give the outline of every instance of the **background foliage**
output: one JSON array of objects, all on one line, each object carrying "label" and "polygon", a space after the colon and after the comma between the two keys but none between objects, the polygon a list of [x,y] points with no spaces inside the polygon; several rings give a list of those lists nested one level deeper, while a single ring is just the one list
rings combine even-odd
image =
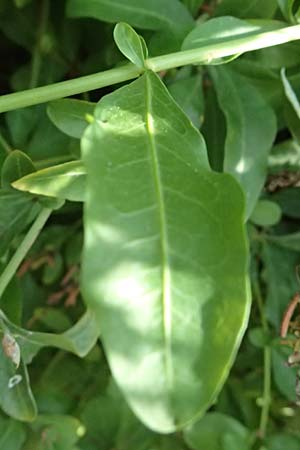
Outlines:
[{"label": "background foliage", "polygon": [[[193,450],[300,449],[300,410],[295,404],[296,369],[284,364],[292,350],[280,344],[279,331],[282,316],[290,299],[298,289],[295,268],[299,263],[300,167],[300,42],[294,42],[246,53],[238,58],[209,60],[206,65],[193,65],[159,73],[172,97],[171,101],[159,83],[155,85],[158,97],[166,96],[169,109],[164,115],[171,117],[175,101],[204,136],[210,165],[214,171],[230,173],[238,180],[245,193],[247,228],[251,257],[250,268],[253,302],[249,325],[229,376],[216,401],[202,419],[176,433],[165,435],[150,431],[132,413],[112,378],[101,341],[96,341],[98,331],[89,313],[80,319],[85,309],[79,290],[83,235],[82,203],[86,198],[86,169],[80,158],[80,139],[93,118],[96,101],[117,89],[121,85],[85,92],[71,100],[59,100],[2,114],[0,121],[0,270],[3,271],[34,219],[44,206],[55,210],[1,298],[1,333],[16,336],[23,360],[17,371],[18,347],[14,347],[11,360],[0,347],[0,449],[111,450]],[[263,26],[273,31],[298,22],[300,15],[300,2],[284,0],[253,1],[147,0],[116,2],[73,0],[0,0],[0,87],[3,94],[44,85],[121,66],[126,62],[114,42],[113,33],[115,22],[126,22],[136,28],[147,44],[150,56],[217,43],[215,39],[255,32]],[[115,39],[121,51],[141,68],[147,55],[143,41],[131,39],[129,30],[115,29]],[[225,206],[226,201],[239,204],[241,195],[226,175],[221,175]],[[88,148],[84,143],[84,163],[92,171],[95,160],[89,159]],[[206,332],[218,337],[218,323],[210,321]],[[210,356],[214,368],[225,357],[221,351]],[[236,251],[237,233],[228,233],[232,251]],[[19,382],[17,376],[23,377],[14,390],[6,388],[9,383]],[[209,212],[217,215],[222,207],[215,204]],[[229,312],[222,327],[231,327]],[[186,125],[192,139],[194,129]],[[133,91],[123,91],[129,98]]]}]

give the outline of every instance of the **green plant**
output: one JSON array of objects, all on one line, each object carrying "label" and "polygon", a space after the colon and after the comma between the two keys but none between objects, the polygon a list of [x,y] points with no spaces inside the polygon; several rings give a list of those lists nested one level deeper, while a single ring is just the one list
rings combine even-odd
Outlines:
[{"label": "green plant", "polygon": [[[29,64],[8,67],[4,72],[15,92],[0,96],[0,165],[1,169],[0,214],[0,408],[0,448],[13,449],[113,450],[190,449],[228,450],[300,448],[299,423],[297,369],[284,364],[292,351],[281,343],[278,331],[286,305],[296,290],[294,268],[299,262],[299,149],[300,109],[297,93],[300,88],[299,64],[299,5],[297,1],[254,2],[182,0],[66,1],[4,1],[0,2],[0,25],[8,52],[17,53],[19,45],[32,55]],[[249,319],[251,302],[250,281],[255,302]],[[285,338],[290,324],[285,324]]]}]

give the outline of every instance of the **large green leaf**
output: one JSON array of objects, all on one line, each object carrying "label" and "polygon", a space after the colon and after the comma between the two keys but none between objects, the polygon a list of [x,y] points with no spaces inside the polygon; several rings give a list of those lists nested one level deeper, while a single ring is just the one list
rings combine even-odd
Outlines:
[{"label": "large green leaf", "polygon": [[67,163],[61,164],[47,168],[26,176],[13,183],[13,188],[30,193],[74,201],[84,201],[85,197],[86,171],[81,161],[72,161]]},{"label": "large green leaf", "polygon": [[247,286],[247,252],[243,227],[243,195],[232,176],[210,172],[203,139],[171,97],[158,77],[150,71],[136,81],[103,98],[95,109],[95,119],[86,132],[82,141],[83,158],[87,171],[87,197],[84,216],[85,230],[82,283],[83,294],[88,305],[96,313],[108,359],[114,376],[134,411],[147,426],[161,432],[171,432],[202,414],[215,398],[226,378],[244,330],[248,315],[249,301]]},{"label": "large green leaf", "polygon": [[193,21],[192,17],[182,3],[177,0],[153,0],[150,2],[147,0],[113,0],[91,0],[87,2],[86,0],[69,0],[67,4],[67,14],[71,17],[92,17],[101,20],[114,23],[119,22],[126,22],[133,26],[140,28],[154,30],[169,29],[177,34],[184,35],[193,25]]},{"label": "large green leaf", "polygon": [[243,187],[246,197],[246,219],[250,215],[256,203],[264,183],[267,170],[268,154],[270,150],[277,131],[275,114],[256,89],[238,74],[224,67],[211,68],[211,71],[220,105],[226,117],[227,129],[224,160],[224,170],[229,173],[233,174]]}]

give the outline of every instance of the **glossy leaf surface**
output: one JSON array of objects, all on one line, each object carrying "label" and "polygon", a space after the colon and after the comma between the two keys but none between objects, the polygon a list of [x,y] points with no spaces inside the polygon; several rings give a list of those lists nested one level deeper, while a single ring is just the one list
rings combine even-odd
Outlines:
[{"label": "glossy leaf surface", "polygon": [[80,138],[88,125],[87,117],[92,115],[95,107],[95,103],[74,99],[61,99],[49,103],[47,109],[47,113],[50,119],[57,128],[69,136],[76,138]]},{"label": "glossy leaf surface", "polygon": [[142,37],[140,37],[130,25],[122,22],[117,24],[114,30],[114,39],[120,51],[135,65],[140,68],[144,68],[144,62],[147,57],[147,50],[146,45]]},{"label": "glossy leaf surface", "polygon": [[209,170],[204,140],[171,97],[158,77],[150,71],[131,84],[103,98],[96,107],[95,118],[82,139],[82,155],[87,171],[87,198],[85,206],[85,235],[82,282],[83,294],[88,305],[96,314],[107,355],[115,379],[138,417],[149,427],[161,432],[171,432],[205,412],[224,382],[239,344],[247,320],[249,304],[246,273],[247,255],[243,226],[243,194],[231,176],[216,174]]},{"label": "glossy leaf surface", "polygon": [[236,73],[224,67],[212,68],[211,72],[220,105],[226,118],[226,125],[227,129],[226,136],[224,160],[224,171],[233,174],[240,183],[244,190],[246,197],[246,219],[250,215],[255,205],[265,180],[267,169],[268,154],[275,138],[276,132],[276,118],[272,110],[262,97],[259,92],[242,77]]},{"label": "glossy leaf surface", "polygon": [[22,178],[13,183],[13,187],[16,189],[34,194],[41,195],[74,201],[84,201],[85,197],[86,171],[81,161],[74,161],[62,164],[38,171]]}]

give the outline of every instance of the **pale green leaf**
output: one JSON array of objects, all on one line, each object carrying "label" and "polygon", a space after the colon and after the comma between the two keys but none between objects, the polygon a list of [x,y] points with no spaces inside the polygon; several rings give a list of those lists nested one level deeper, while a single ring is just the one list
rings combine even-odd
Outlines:
[{"label": "pale green leaf", "polygon": [[47,109],[47,113],[50,119],[57,128],[69,136],[76,138],[80,138],[88,125],[88,118],[93,115],[95,105],[94,103],[75,99],[60,99],[49,103]]},{"label": "pale green leaf", "polygon": [[246,219],[249,217],[258,199],[265,180],[267,169],[268,155],[276,135],[277,128],[275,114],[256,88],[246,81],[243,77],[227,68],[223,67],[210,68],[221,109],[226,117],[227,132],[226,136],[224,162],[224,171],[233,174],[243,187],[246,197]]},{"label": "pale green leaf", "polygon": [[[253,39],[253,36],[262,31],[262,27],[260,25],[251,23],[234,17],[226,16],[228,17],[220,17],[211,19],[206,22],[198,24],[185,38],[182,45],[182,50],[197,49],[202,47],[211,46],[217,45],[226,42],[234,41],[238,39],[249,37],[249,40]],[[204,63],[209,64],[221,64],[232,60],[239,56],[238,54],[223,58],[210,58]]]},{"label": "pale green leaf", "polygon": [[83,262],[82,285],[84,298],[97,317],[103,342],[114,377],[133,410],[148,427],[161,432],[171,432],[204,413],[215,398],[224,382],[232,363],[247,321],[249,302],[247,286],[247,254],[243,225],[243,194],[231,175],[211,173],[207,160],[205,145],[201,136],[171,97],[159,78],[155,74],[148,72],[136,81],[101,99],[95,110],[95,120],[86,131],[82,141],[83,159],[87,169],[87,198],[85,206],[85,236]]},{"label": "pale green leaf", "polygon": [[129,25],[121,22],[116,25],[114,29],[114,39],[120,51],[135,65],[140,68],[144,67],[145,60],[147,57],[147,48],[144,39],[137,34],[133,28]]},{"label": "pale green leaf", "polygon": [[29,331],[19,327],[9,321],[2,311],[0,309],[0,317],[3,322],[12,335],[16,336],[22,352],[27,352],[21,355],[26,361],[30,361],[37,351],[44,347],[55,347],[75,354],[83,358],[94,346],[99,336],[99,328],[96,323],[93,315],[88,309],[75,325],[65,332],[60,334],[35,332]]},{"label": "pale green leaf", "polygon": [[299,22],[300,16],[300,9],[299,4],[300,3],[295,0],[277,0],[279,6],[285,19],[293,23],[295,23]]},{"label": "pale green leaf", "polygon": [[46,196],[73,201],[84,201],[85,197],[86,171],[81,161],[72,161],[67,163],[62,164],[43,169],[32,174],[26,176],[14,182],[12,186],[16,189],[33,194]]},{"label": "pale green leaf", "polygon": [[256,205],[249,219],[255,224],[263,227],[276,225],[280,221],[282,213],[280,206],[275,202],[268,200],[259,200]]},{"label": "pale green leaf", "polygon": [[70,17],[92,17],[104,21],[115,23],[120,22],[124,22],[128,23],[132,26],[145,29],[156,30],[169,29],[178,35],[184,35],[193,25],[193,19],[189,12],[179,0],[151,0],[151,3],[147,0],[113,0],[88,0],[69,0],[67,4],[67,15]]},{"label": "pale green leaf", "polygon": [[[218,413],[208,413],[205,417],[184,431],[185,440],[189,447],[194,450],[201,450],[205,449],[214,450],[250,450],[250,438],[249,433],[245,427],[241,425],[238,421],[229,416]],[[230,447],[226,444],[230,442]]]}]

